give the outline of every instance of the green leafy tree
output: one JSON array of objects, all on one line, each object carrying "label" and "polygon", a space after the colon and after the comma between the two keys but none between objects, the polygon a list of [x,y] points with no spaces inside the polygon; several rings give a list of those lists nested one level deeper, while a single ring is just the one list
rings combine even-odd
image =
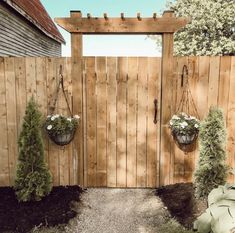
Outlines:
[{"label": "green leafy tree", "polygon": [[[208,0],[204,1],[200,0],[178,0],[172,1],[167,3],[167,8],[175,11],[176,16],[185,17],[191,17],[191,22],[185,27],[174,34],[174,51],[175,55],[179,55],[183,56],[192,55],[196,56],[203,55],[235,55],[235,5],[234,0]],[[155,38],[158,45],[162,44],[159,38]]]},{"label": "green leafy tree", "polygon": [[198,164],[196,170],[194,174],[194,182],[196,189],[196,196],[206,198],[213,188],[217,188],[218,185],[223,185],[226,183],[228,168],[226,164],[226,155],[225,148],[226,136],[226,132],[224,122],[223,114],[221,110],[215,107],[211,107],[208,115],[202,123],[201,123],[199,136],[200,146],[200,152]]},{"label": "green leafy tree", "polygon": [[38,201],[48,194],[49,194],[52,188],[52,180],[51,175],[49,171],[45,162],[44,156],[44,152],[43,143],[41,132],[41,115],[33,98],[31,98],[26,108],[26,112],[24,118],[22,129],[18,141],[19,153],[15,183],[15,187],[16,195],[19,201]]}]

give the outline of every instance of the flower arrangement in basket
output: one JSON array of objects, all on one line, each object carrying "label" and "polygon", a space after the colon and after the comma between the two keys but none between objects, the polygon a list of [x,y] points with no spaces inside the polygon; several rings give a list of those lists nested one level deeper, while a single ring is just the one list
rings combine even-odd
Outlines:
[{"label": "flower arrangement in basket", "polygon": [[199,120],[196,117],[188,115],[185,113],[183,112],[176,115],[173,115],[170,121],[169,125],[173,136],[175,140],[177,140],[178,143],[182,145],[188,145],[194,142],[197,138],[199,130],[200,124]]},{"label": "flower arrangement in basket", "polygon": [[[81,118],[77,115],[72,116],[72,112],[69,105],[68,99],[65,92],[62,71],[62,66],[60,66],[60,78],[59,83],[57,89],[55,98],[51,107],[50,106],[51,111],[51,115],[48,115],[46,120],[44,124],[44,127],[49,137],[52,141],[58,145],[63,146],[69,144],[73,139],[77,128],[79,124],[79,119]],[[64,98],[66,102],[68,111],[69,111],[70,117],[67,117],[60,114],[54,114],[56,104],[58,97],[59,92],[60,90],[60,86],[61,86]]]},{"label": "flower arrangement in basket", "polygon": [[74,137],[77,127],[78,126],[80,117],[76,115],[72,117],[67,117],[62,115],[56,114],[52,115],[48,115],[45,124],[45,129],[50,139],[58,145],[64,146],[70,143]]},{"label": "flower arrangement in basket", "polygon": [[[185,152],[189,152],[193,151],[196,147],[196,143],[195,143],[198,136],[200,126],[199,115],[195,104],[193,98],[189,85],[189,73],[188,69],[186,65],[184,65],[182,70],[181,79],[181,86],[183,90],[179,105],[176,111],[175,115],[173,115],[169,123],[169,126],[171,130],[172,135],[175,141],[179,148]],[[194,116],[190,116],[189,112],[193,113]],[[192,77],[190,78],[193,78],[193,74]],[[184,113],[187,112],[188,114]]]}]

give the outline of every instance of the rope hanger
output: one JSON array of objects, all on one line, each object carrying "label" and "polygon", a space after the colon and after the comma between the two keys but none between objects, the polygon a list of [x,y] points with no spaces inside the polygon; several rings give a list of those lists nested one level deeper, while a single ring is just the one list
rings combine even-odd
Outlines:
[{"label": "rope hanger", "polygon": [[[191,113],[199,119],[200,118],[191,92],[189,84],[189,73],[188,68],[185,64],[182,69],[181,80],[181,86],[183,89],[183,91],[179,106],[178,107],[176,113],[178,114],[181,112],[185,112],[188,114],[190,114],[190,109],[192,110]],[[189,107],[192,106],[191,108]]]},{"label": "rope hanger", "polygon": [[68,99],[65,92],[64,86],[64,82],[62,65],[60,65],[59,76],[60,76],[59,83],[57,87],[56,94],[55,93],[55,98],[54,98],[52,106],[50,107],[51,111],[51,114],[53,114],[55,110],[57,101],[58,101],[58,97],[60,89],[60,85],[63,93],[63,97],[64,96],[66,102],[67,108],[71,117],[73,117],[71,109],[69,105]]}]

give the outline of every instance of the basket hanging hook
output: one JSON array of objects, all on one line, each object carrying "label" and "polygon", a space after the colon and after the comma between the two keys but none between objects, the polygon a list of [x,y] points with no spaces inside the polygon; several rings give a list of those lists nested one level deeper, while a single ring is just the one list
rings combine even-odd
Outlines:
[{"label": "basket hanging hook", "polygon": [[59,70],[59,75],[60,77],[56,92],[55,96],[55,100],[54,98],[53,103],[51,107],[50,106],[51,112],[51,114],[53,114],[55,110],[57,101],[58,99],[59,92],[60,90],[60,86],[61,86],[64,98],[65,98],[66,103],[69,113],[71,117],[73,116],[72,113],[67,96],[65,92],[64,83],[63,72],[63,68],[61,64]]}]

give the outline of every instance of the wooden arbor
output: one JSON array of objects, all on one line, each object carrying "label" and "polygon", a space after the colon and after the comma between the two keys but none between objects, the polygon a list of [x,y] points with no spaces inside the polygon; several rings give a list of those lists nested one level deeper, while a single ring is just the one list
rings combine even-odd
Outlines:
[{"label": "wooden arbor", "polygon": [[[83,109],[82,100],[83,96],[82,91],[82,35],[85,34],[159,34],[163,36],[162,63],[162,71],[161,76],[162,90],[161,101],[162,105],[160,119],[161,128],[160,129],[161,133],[160,146],[160,151],[164,154],[160,162],[160,170],[164,171],[166,169],[165,165],[164,158],[169,158],[171,155],[170,151],[168,131],[167,129],[169,120],[171,116],[171,92],[168,91],[171,86],[173,62],[173,34],[191,21],[187,18],[175,17],[173,11],[166,11],[163,13],[163,17],[157,17],[155,13],[154,13],[152,18],[142,18],[138,12],[137,18],[125,18],[123,12],[120,18],[109,18],[106,13],[103,18],[93,18],[89,13],[86,18],[82,18],[82,15],[80,11],[71,11],[70,18],[55,18],[56,23],[67,31],[71,33],[72,67],[71,76],[72,74],[73,88],[73,112],[83,117]],[[82,130],[82,128],[74,141],[74,151],[75,155],[78,159],[79,166],[78,177],[79,179],[77,183],[84,186],[84,176],[83,172],[84,156],[83,145],[84,136]],[[160,186],[169,183],[164,176],[160,176]],[[83,119],[81,119],[81,125],[83,125]],[[160,174],[164,174],[164,172],[160,172]]]}]

